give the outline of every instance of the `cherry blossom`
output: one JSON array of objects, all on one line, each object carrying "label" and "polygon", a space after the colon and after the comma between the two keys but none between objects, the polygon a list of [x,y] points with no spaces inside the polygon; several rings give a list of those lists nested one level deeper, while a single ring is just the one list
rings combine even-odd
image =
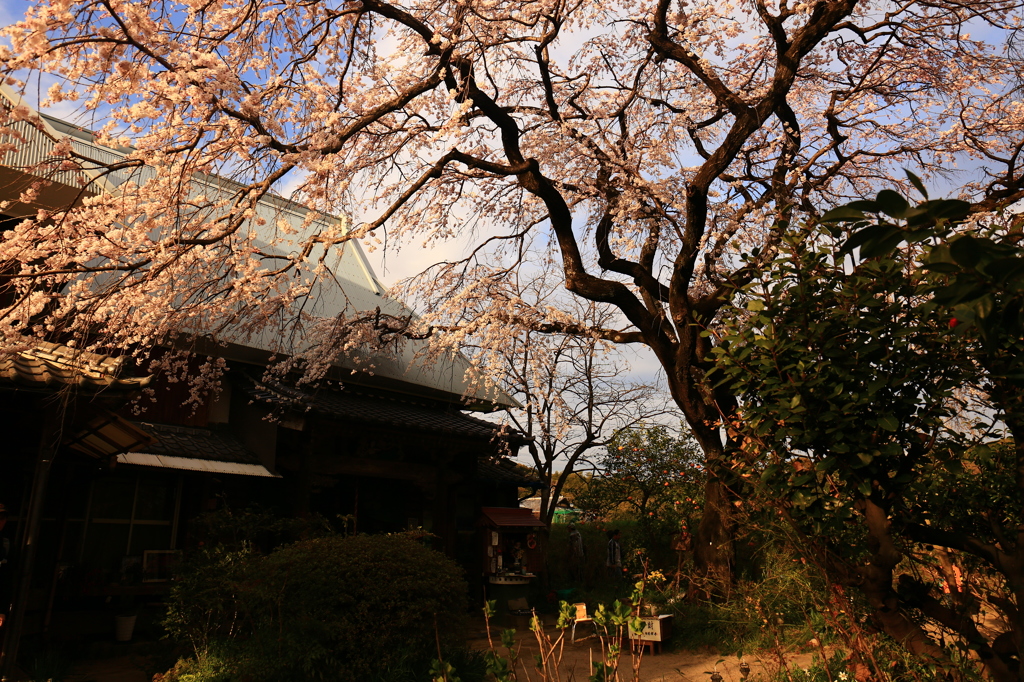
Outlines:
[{"label": "cherry blossom", "polygon": [[[705,333],[733,290],[772,259],[782,223],[898,180],[906,166],[931,183],[951,177],[980,212],[998,210],[1023,196],[1024,107],[1020,103],[1019,68],[1006,47],[1022,26],[1017,0],[879,2],[864,0],[686,0],[432,0],[311,2],[303,0],[38,0],[23,19],[5,30],[0,62],[14,91],[29,92],[27,73],[57,78],[41,105],[65,102],[105,114],[95,143],[126,150],[115,160],[55,138],[51,155],[30,170],[40,181],[22,189],[21,206],[41,203],[53,181],[76,182],[81,191],[75,202],[30,212],[0,243],[6,281],[0,333],[9,348],[31,337],[75,338],[90,349],[137,348],[164,343],[168,336],[222,338],[226,333],[301,338],[312,369],[380,334],[430,336],[435,353],[448,353],[469,339],[492,348],[514,341],[522,328],[649,346],[664,369],[668,387],[712,465],[732,449],[717,424],[734,409],[735,398],[714,393],[702,382],[711,340]],[[465,249],[464,257],[434,266],[407,287],[423,317],[352,310],[339,317],[316,303],[332,281],[331,265],[354,238],[399,248],[455,242]],[[608,325],[593,325],[563,305],[522,305],[515,298],[517,277],[538,268],[537,260],[554,262],[569,293],[617,312]],[[727,565],[728,495],[711,468],[698,561]],[[44,127],[27,106],[0,111],[0,151],[5,154]],[[297,226],[262,209],[284,191],[306,211]],[[757,254],[742,268],[739,253]]]}]

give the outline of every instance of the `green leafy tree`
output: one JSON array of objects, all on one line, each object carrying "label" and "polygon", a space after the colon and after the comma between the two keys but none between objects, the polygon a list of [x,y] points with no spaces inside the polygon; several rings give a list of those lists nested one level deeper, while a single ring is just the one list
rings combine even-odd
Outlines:
[{"label": "green leafy tree", "polygon": [[[1019,359],[1021,355],[1020,297],[1024,261],[1018,233],[1012,226],[967,226],[967,203],[927,199],[915,206],[893,191],[882,191],[874,201],[855,202],[824,215],[825,228],[813,226],[788,228],[779,259],[741,292],[747,310],[732,316],[714,352],[718,362],[710,382],[728,386],[742,396],[741,413],[727,427],[744,439],[746,456],[733,461],[733,485],[745,483],[771,501],[807,536],[834,580],[859,586],[876,625],[918,656],[948,669],[952,663],[921,622],[927,618],[951,635],[959,647],[973,650],[985,674],[997,680],[1017,680],[1023,629],[1015,604],[1024,594],[1024,545],[1010,529],[1018,527],[1022,499]],[[976,621],[977,603],[944,601],[917,571],[904,572],[908,560],[926,562],[922,542],[966,555],[988,567],[1006,588],[989,598],[1011,624],[1005,632],[984,631]],[[1004,425],[1017,445],[1002,445],[996,458],[990,445],[977,443]],[[997,479],[1016,481],[993,488],[986,494],[988,483]]]},{"label": "green leafy tree", "polygon": [[577,494],[576,503],[586,510],[605,515],[620,510],[639,519],[678,520],[681,515],[690,515],[698,506],[704,482],[701,450],[687,430],[683,430],[679,436],[674,436],[666,426],[624,429],[617,432],[612,438],[603,457],[599,460],[597,473],[591,478],[586,489]]}]

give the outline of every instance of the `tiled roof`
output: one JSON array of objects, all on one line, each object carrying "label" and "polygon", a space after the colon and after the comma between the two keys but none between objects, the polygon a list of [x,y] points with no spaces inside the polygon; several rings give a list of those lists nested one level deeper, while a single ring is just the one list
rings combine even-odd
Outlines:
[{"label": "tiled roof", "polygon": [[240,380],[241,388],[255,400],[304,412],[313,412],[324,416],[417,430],[491,440],[500,425],[466,415],[455,409],[436,403],[397,396],[393,397],[357,391],[350,388],[321,387],[311,391],[295,389],[278,383],[255,378],[243,372],[233,373]]},{"label": "tiled roof", "polygon": [[151,380],[152,376],[124,376],[124,359],[82,351],[65,346],[39,341],[32,348],[0,358],[0,383],[13,384],[37,389],[46,388],[56,389],[71,386],[93,391],[108,390],[134,390],[146,386]]},{"label": "tiled roof", "polygon": [[520,487],[535,488],[542,486],[535,472],[527,473],[520,471],[510,460],[500,459],[493,461],[487,461],[480,459],[477,465],[477,480],[499,483],[513,483]]},{"label": "tiled roof", "polygon": [[146,453],[204,460],[250,464],[259,464],[260,460],[255,454],[249,451],[236,439],[230,434],[203,428],[188,427],[140,422],[132,422],[138,428],[155,437],[157,441],[142,448]]}]

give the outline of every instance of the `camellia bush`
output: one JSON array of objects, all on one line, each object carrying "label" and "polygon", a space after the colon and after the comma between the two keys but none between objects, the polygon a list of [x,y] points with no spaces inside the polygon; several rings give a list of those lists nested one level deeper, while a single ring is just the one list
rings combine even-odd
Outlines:
[{"label": "camellia bush", "polygon": [[378,679],[387,669],[429,668],[440,646],[446,651],[458,647],[465,617],[467,588],[458,566],[442,554],[405,535],[325,537],[295,543],[264,556],[244,552],[230,552],[193,565],[173,590],[166,625],[172,636],[190,642],[195,648],[196,660],[179,664],[176,679],[226,682],[237,680],[335,680]]},{"label": "camellia bush", "polygon": [[[747,310],[730,317],[715,349],[716,369],[710,378],[742,396],[742,417],[727,425],[744,438],[746,456],[733,461],[734,483],[770,504],[803,535],[802,550],[826,569],[834,587],[856,586],[871,622],[923,665],[937,667],[950,675],[971,667],[991,680],[1018,680],[1024,619],[1016,605],[1024,593],[1024,545],[1019,534],[1024,503],[1024,379],[1019,358],[1024,357],[1024,251],[1020,220],[1000,215],[972,219],[966,201],[925,199],[914,206],[895,191],[883,190],[876,199],[855,202],[826,213],[821,223],[788,227],[782,250],[769,273],[741,291]],[[984,623],[984,613],[1002,615],[997,627]],[[911,174],[908,179],[924,194],[922,183]],[[977,577],[961,581],[958,571]]]}]

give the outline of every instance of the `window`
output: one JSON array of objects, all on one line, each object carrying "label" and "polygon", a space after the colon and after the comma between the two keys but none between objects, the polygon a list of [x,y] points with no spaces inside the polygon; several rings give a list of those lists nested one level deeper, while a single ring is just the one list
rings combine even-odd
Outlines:
[{"label": "window", "polygon": [[125,474],[113,474],[95,479],[91,488],[87,516],[87,523],[82,541],[81,554],[83,565],[115,571],[121,568],[125,556],[142,556],[146,550],[169,550],[175,548],[178,515],[182,480],[180,476],[157,475],[140,472]]}]

